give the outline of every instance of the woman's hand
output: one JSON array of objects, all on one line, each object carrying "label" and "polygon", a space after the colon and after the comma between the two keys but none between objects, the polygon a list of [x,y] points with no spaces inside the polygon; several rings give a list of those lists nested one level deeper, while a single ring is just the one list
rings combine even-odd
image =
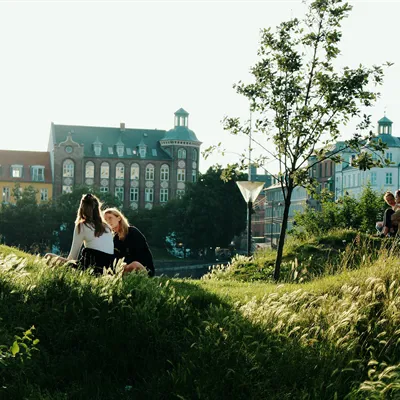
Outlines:
[{"label": "woman's hand", "polygon": [[133,262],[124,266],[124,274],[129,273],[133,271],[138,272],[142,271],[146,271],[146,269],[140,262],[136,261]]}]

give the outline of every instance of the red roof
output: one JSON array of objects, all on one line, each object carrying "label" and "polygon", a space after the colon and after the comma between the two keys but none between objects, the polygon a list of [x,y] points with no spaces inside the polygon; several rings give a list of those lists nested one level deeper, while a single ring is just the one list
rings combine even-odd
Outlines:
[{"label": "red roof", "polygon": [[[21,182],[37,182],[32,180],[31,173],[31,166],[44,166],[44,183],[52,183],[52,179],[50,159],[50,152],[26,151],[4,150],[0,150],[0,181]],[[23,169],[22,178],[11,177],[11,165],[22,165]]]}]

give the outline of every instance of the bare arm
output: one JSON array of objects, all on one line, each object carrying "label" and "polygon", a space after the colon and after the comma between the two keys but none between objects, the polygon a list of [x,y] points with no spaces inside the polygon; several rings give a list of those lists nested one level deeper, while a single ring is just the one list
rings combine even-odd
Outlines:
[{"label": "bare arm", "polygon": [[84,240],[84,228],[83,223],[81,226],[80,233],[78,233],[78,228],[79,227],[75,226],[72,245],[71,244],[71,249],[69,254],[67,258],[69,260],[75,260],[78,258],[79,252]]}]

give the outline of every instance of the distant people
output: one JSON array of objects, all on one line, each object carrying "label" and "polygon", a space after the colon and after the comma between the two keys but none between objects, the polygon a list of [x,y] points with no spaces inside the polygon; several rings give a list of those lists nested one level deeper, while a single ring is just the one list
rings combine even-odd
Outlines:
[{"label": "distant people", "polygon": [[116,208],[109,208],[104,211],[104,218],[115,233],[114,238],[114,254],[117,259],[124,259],[125,263],[124,270],[126,272],[145,270],[147,270],[149,276],[154,276],[155,271],[152,254],[145,237],[136,227],[130,226],[126,217]]},{"label": "distant people", "polygon": [[[72,245],[68,257],[64,258],[53,254],[46,254],[45,258],[49,260],[53,260],[57,263],[66,263],[70,261],[71,266],[83,269],[93,267],[96,274],[101,274],[104,267],[112,267],[115,259],[114,252],[114,248],[112,231],[104,219],[101,212],[101,204],[98,198],[91,194],[87,194],[82,197],[75,222],[75,226]],[[80,255],[81,245],[85,245]]]},{"label": "distant people", "polygon": [[[388,191],[383,196],[385,201],[390,207],[385,210],[383,218],[383,221],[377,222],[376,227],[381,232],[383,236],[392,236],[396,234],[398,229],[398,223],[395,223],[395,221],[392,221],[392,217],[395,213],[396,201],[395,197],[392,192]],[[399,190],[398,192],[399,196],[400,194]],[[399,198],[400,201],[400,195]]]}]

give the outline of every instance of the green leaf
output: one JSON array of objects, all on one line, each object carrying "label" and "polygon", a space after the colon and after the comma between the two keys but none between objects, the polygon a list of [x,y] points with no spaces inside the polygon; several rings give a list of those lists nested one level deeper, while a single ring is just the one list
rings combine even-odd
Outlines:
[{"label": "green leaf", "polygon": [[11,350],[12,355],[15,356],[20,350],[20,348],[16,340],[11,347],[10,352]]}]

